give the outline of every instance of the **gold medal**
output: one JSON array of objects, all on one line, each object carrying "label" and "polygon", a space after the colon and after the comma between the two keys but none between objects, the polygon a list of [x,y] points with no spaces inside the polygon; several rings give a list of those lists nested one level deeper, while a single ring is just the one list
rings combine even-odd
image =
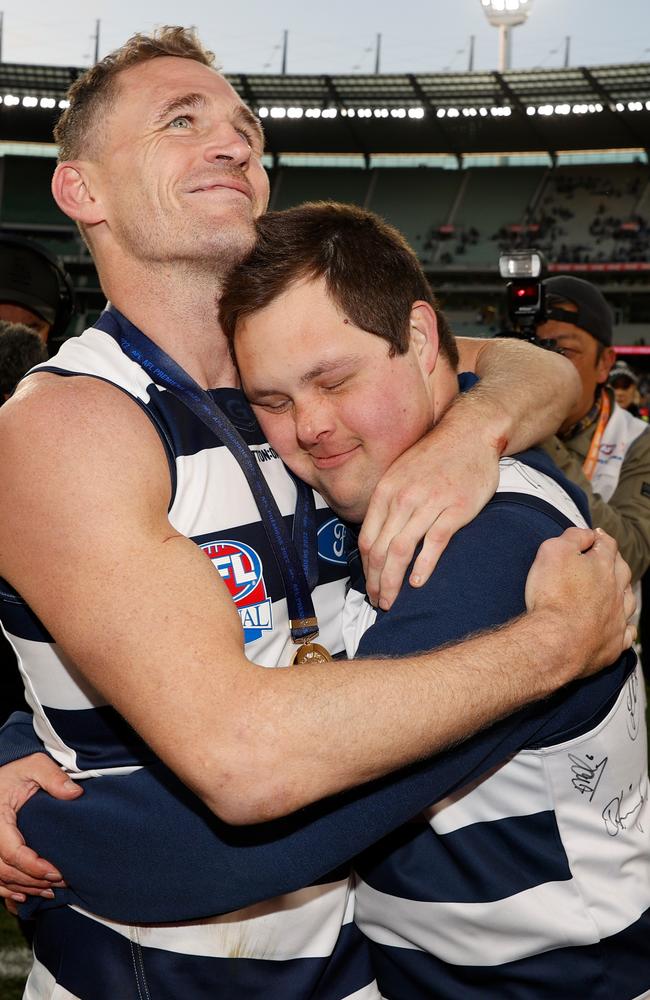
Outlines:
[{"label": "gold medal", "polygon": [[301,645],[294,655],[293,664],[312,663],[320,663],[329,662],[333,659],[331,655],[325,647],[317,643],[308,642]]}]

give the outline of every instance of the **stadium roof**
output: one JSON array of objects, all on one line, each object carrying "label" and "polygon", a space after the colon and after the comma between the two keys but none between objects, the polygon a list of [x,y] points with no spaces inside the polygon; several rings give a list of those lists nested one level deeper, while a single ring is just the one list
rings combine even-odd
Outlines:
[{"label": "stadium roof", "polygon": [[[647,149],[650,144],[650,64],[497,72],[370,75],[227,75],[240,96],[262,117],[271,154],[296,153],[357,154],[390,153],[424,153],[439,154],[492,153],[597,149]],[[49,142],[68,87],[83,70],[76,68],[38,66],[0,63],[0,140]]]}]

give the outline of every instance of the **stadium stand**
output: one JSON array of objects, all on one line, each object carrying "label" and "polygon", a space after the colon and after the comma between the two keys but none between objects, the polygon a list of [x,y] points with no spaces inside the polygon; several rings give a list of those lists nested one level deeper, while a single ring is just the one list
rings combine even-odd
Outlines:
[{"label": "stadium stand", "polygon": [[459,237],[454,249],[453,257],[457,259],[462,256],[464,264],[490,264],[496,259],[497,251],[495,237],[504,226],[523,224],[544,175],[544,169],[533,167],[480,167],[467,169],[462,190],[462,197],[453,216],[448,220],[458,232]]},{"label": "stadium stand", "polygon": [[435,168],[419,167],[415,168],[383,168],[374,170],[374,183],[368,205],[371,210],[382,216],[402,231],[424,262],[431,259],[431,233],[448,224],[452,210],[461,189],[463,180],[461,172]]},{"label": "stadium stand", "polygon": [[556,171],[550,178],[536,219],[549,252],[558,259],[567,262],[622,261],[642,259],[648,249],[647,236],[645,244],[640,244],[639,237],[648,224],[639,213],[639,207],[645,197],[650,181],[646,164],[620,164],[615,171],[605,165],[569,167]]},{"label": "stadium stand", "polygon": [[[495,268],[500,251],[534,245],[545,251],[552,269],[588,271],[617,308],[616,341],[642,348],[650,339],[650,176],[648,136],[650,132],[650,65],[632,65],[498,72],[373,75],[230,75],[230,82],[261,117],[266,131],[272,208],[280,209],[308,200],[325,198],[350,202],[372,209],[398,227],[413,245],[460,332],[488,335],[499,328],[504,293]],[[48,192],[53,166],[52,129],[67,88],[80,70],[0,63],[0,230],[32,236],[63,257],[74,280],[80,314],[68,332],[75,333],[97,314],[103,302],[91,261],[77,231],[56,209]]]},{"label": "stadium stand", "polygon": [[271,207],[280,210],[305,201],[325,199],[364,205],[366,201],[368,189],[368,178],[365,171],[352,168],[294,167],[296,168],[281,168],[274,173],[271,201]]}]

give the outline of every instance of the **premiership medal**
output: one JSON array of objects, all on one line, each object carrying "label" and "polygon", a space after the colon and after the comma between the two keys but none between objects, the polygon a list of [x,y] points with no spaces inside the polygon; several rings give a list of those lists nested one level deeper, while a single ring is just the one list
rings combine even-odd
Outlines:
[{"label": "premiership medal", "polygon": [[299,647],[294,656],[292,663],[294,664],[331,662],[333,658],[326,648],[320,644],[311,642],[306,642]]},{"label": "premiership medal", "polygon": [[[294,642],[301,643],[292,660],[292,664],[332,662],[332,657],[328,650],[320,644],[311,641],[318,637],[318,618],[314,616],[297,619],[291,619],[290,624]],[[297,630],[301,630],[306,634],[296,639]]]}]

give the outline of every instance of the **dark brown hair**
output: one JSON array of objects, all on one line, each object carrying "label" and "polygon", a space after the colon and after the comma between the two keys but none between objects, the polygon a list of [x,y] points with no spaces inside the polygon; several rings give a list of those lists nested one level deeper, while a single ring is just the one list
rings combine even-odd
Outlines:
[{"label": "dark brown hair", "polygon": [[170,26],[158,28],[151,36],[140,33],[135,34],[122,45],[84,73],[72,84],[67,95],[69,106],[60,117],[54,131],[54,137],[59,146],[59,162],[71,160],[88,154],[89,147],[94,150],[98,139],[97,130],[118,94],[116,79],[119,73],[135,65],[158,57],[169,56],[191,59],[210,67],[214,66],[215,54],[203,48],[193,29]]},{"label": "dark brown hair", "polygon": [[390,355],[407,353],[410,341],[409,320],[413,303],[418,300],[428,302],[436,313],[441,351],[455,369],[458,362],[458,353],[453,335],[414,253],[399,232],[374,214],[352,206],[328,202],[315,202],[263,216],[257,221],[257,242],[250,255],[234,269],[227,281],[220,305],[221,325],[232,346],[237,321],[266,307],[297,280],[324,278],[331,298],[355,325],[388,341]]},{"label": "dark brown hair", "polygon": [[47,360],[48,355],[46,347],[37,332],[28,326],[0,320],[0,405],[2,405],[5,396],[9,396],[25,373],[35,365]]}]

